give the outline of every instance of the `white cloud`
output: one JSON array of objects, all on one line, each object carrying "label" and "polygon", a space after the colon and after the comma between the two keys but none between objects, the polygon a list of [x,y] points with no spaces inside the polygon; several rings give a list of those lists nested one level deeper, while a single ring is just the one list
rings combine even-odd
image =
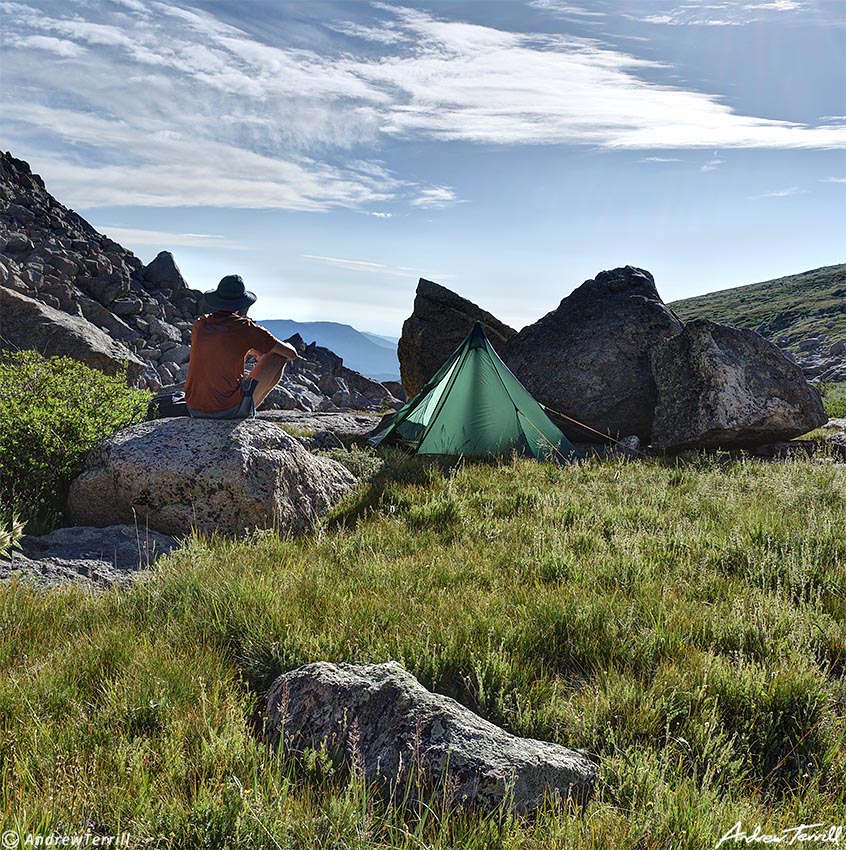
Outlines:
[{"label": "white cloud", "polygon": [[607,12],[594,9],[588,9],[583,6],[575,5],[564,0],[530,0],[528,6],[544,11],[567,17],[573,16],[578,18],[583,17],[607,17]]},{"label": "white cloud", "polygon": [[630,12],[624,13],[625,17],[645,23],[657,25],[684,26],[741,26],[760,19],[770,13],[805,11],[807,4],[798,0],[761,0],[760,2],[706,3],[691,2],[683,3],[659,14],[638,14]]},{"label": "white cloud", "polygon": [[403,267],[396,267],[377,262],[357,260],[316,255],[302,255],[307,259],[335,267],[353,271],[407,278],[418,278],[418,273],[413,270]]},{"label": "white cloud", "polygon": [[[495,145],[586,145],[610,149],[675,150],[694,148],[845,148],[846,128],[839,120],[817,126],[738,114],[715,96],[651,82],[643,76],[661,66],[591,40],[563,35],[531,35],[439,18],[415,9],[379,3],[368,6],[369,24],[349,22],[359,37],[373,36],[372,29],[396,34],[380,41],[370,38],[363,54],[352,52],[346,39],[319,51],[288,43],[286,32],[253,20],[256,35],[225,23],[208,13],[161,2],[120,1],[119,5],[79,3],[53,14],[19,3],[5,3],[4,128],[7,144],[17,145],[74,207],[123,205],[252,207],[315,211],[401,201],[423,209],[457,203],[456,191],[446,186],[422,186],[391,171],[381,159],[386,142],[440,140]],[[41,48],[63,53],[63,63],[45,62],[20,44],[36,39]],[[542,0],[545,8],[591,11],[590,6]]]},{"label": "white cloud", "polygon": [[700,168],[700,171],[705,172],[710,172],[715,170],[725,162],[724,160],[720,159],[715,155],[712,159],[703,164]]},{"label": "white cloud", "polygon": [[770,2],[746,3],[743,8],[750,10],[792,11],[803,9],[806,4],[797,0],[770,0]]},{"label": "white cloud", "polygon": [[118,242],[127,245],[150,245],[163,247],[177,246],[222,249],[237,249],[243,246],[221,235],[207,234],[177,233],[145,229],[129,228],[104,224],[95,224],[96,229]]},{"label": "white cloud", "polygon": [[753,196],[754,199],[765,198],[774,198],[789,197],[801,194],[806,194],[808,190],[793,186],[788,188],[770,191],[759,195]]},{"label": "white cloud", "polygon": [[393,214],[389,212],[371,212],[370,215],[377,218],[384,219],[388,219],[393,217]]},{"label": "white cloud", "polygon": [[332,30],[345,35],[364,40],[388,45],[397,44],[408,41],[408,37],[403,33],[388,27],[370,27],[347,21],[348,22],[338,22],[326,25]]},{"label": "white cloud", "polygon": [[67,39],[48,36],[32,35],[30,36],[13,36],[6,45],[18,48],[33,48],[50,52],[60,56],[69,58],[82,56],[86,51],[85,47]]},{"label": "white cloud", "polygon": [[830,176],[832,177],[821,178],[819,182],[828,183],[846,183],[846,177],[838,177]]},{"label": "white cloud", "polygon": [[642,159],[641,162],[656,162],[661,163],[680,162],[683,161],[679,158],[673,157],[653,156],[649,156]]},{"label": "white cloud", "polygon": [[411,200],[411,205],[422,208],[440,208],[453,205],[459,201],[455,192],[448,187],[435,187],[425,188],[421,190],[418,196]]}]

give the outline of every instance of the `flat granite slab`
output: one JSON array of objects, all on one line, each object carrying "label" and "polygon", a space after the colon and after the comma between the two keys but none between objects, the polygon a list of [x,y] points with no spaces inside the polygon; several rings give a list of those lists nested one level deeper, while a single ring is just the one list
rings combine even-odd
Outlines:
[{"label": "flat granite slab", "polygon": [[14,550],[10,558],[0,560],[0,579],[9,579],[14,572],[49,588],[71,583],[78,583],[93,589],[109,587],[114,584],[125,586],[151,566],[159,555],[169,552],[179,545],[175,539],[166,535],[128,525],[118,525],[101,528],[85,526],[62,528],[43,536],[24,536],[20,542],[21,550]]},{"label": "flat granite slab", "polygon": [[381,415],[370,415],[352,412],[310,412],[286,410],[259,410],[256,417],[283,425],[291,425],[299,429],[316,432],[330,432],[335,434],[346,444],[363,441],[366,435],[375,429],[382,419]]}]

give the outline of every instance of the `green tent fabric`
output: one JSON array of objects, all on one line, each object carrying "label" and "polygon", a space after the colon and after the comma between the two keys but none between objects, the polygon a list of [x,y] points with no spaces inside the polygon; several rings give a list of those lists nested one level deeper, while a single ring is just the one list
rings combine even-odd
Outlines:
[{"label": "green tent fabric", "polygon": [[368,438],[368,443],[374,447],[384,443],[398,443],[414,449],[416,453],[469,456],[498,456],[516,453],[554,461],[570,460],[579,457],[576,449],[546,415],[541,407],[504,364],[488,341],[481,324],[477,322],[462,344],[416,396],[395,413],[385,417]]}]

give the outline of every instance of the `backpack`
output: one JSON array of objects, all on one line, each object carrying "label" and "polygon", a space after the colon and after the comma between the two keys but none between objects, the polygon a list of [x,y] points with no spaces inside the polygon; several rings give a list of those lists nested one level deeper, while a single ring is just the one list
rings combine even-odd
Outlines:
[{"label": "backpack", "polygon": [[184,392],[180,392],[165,394],[154,397],[149,403],[146,418],[148,421],[162,418],[183,417],[190,416],[188,407],[184,400]]}]

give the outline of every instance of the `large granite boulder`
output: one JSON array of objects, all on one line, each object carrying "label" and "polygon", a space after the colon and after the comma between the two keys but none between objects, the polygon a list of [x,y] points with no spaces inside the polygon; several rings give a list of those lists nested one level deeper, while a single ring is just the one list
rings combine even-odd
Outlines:
[{"label": "large granite boulder", "polygon": [[420,278],[418,285],[412,314],[404,323],[398,349],[402,384],[409,398],[413,397],[440,368],[461,343],[477,321],[481,322],[492,345],[500,354],[504,343],[517,332],[473,303],[439,284]]},{"label": "large granite boulder", "polygon": [[283,533],[307,530],[315,519],[355,487],[356,479],[343,466],[327,458],[312,456],[298,441],[270,422],[256,419],[220,421],[184,418],[147,421],[120,431],[97,446],[87,458],[85,470],[71,485],[67,512],[72,521],[82,525],[103,526],[130,522],[172,535],[184,535],[192,530],[238,534],[250,528],[277,528]]},{"label": "large granite boulder", "polygon": [[125,346],[83,318],[56,309],[12,289],[0,286],[0,336],[3,348],[34,349],[47,356],[58,355],[73,357],[112,376],[128,368],[128,382],[133,383],[145,372],[146,364]]},{"label": "large granite boulder", "polygon": [[358,665],[322,663],[311,663],[280,676],[270,690],[265,707],[270,740],[290,753],[325,747],[338,761],[346,760],[362,772],[366,780],[402,796],[408,782],[418,780],[441,799],[448,796],[450,804],[490,810],[502,805],[517,813],[531,812],[550,799],[586,801],[597,775],[597,768],[585,755],[553,743],[515,737],[447,697],[428,691],[397,663]]},{"label": "large granite boulder", "polygon": [[801,369],[786,358],[777,347],[753,331],[734,328],[699,319],[688,323],[681,332],[665,340],[652,351],[652,361],[658,396],[652,434],[653,446],[663,449],[748,447],[787,440],[823,425],[828,419],[817,391],[807,382]]},{"label": "large granite boulder", "polygon": [[[506,364],[538,401],[603,433],[611,435],[634,435],[645,441],[649,441],[657,394],[652,374],[651,353],[667,336],[680,332],[683,323],[663,304],[649,271],[628,266],[598,273],[595,279],[586,281],[562,301],[556,309],[508,340],[501,354]],[[556,423],[573,439],[589,439],[594,435],[576,428],[566,420],[556,419]]]},{"label": "large granite boulder", "polygon": [[81,527],[60,528],[44,536],[24,536],[20,542],[20,550],[13,551],[7,561],[0,560],[0,578],[8,578],[14,573],[48,587],[52,587],[72,583],[91,588],[103,588],[116,584],[126,586],[153,564],[158,556],[169,552],[179,544],[172,538],[139,526],[120,525],[103,528]]}]

